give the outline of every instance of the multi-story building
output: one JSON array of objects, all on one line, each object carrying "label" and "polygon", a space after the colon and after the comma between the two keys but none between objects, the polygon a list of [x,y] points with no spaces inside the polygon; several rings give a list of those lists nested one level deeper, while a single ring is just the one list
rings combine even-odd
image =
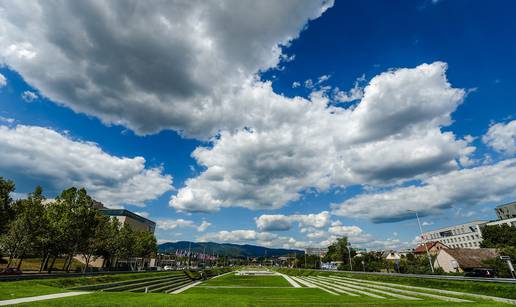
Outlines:
[{"label": "multi-story building", "polygon": [[479,248],[482,240],[481,231],[480,227],[487,223],[489,221],[474,221],[468,223],[451,226],[424,233],[423,238],[424,242],[439,242],[451,248]]},{"label": "multi-story building", "polygon": [[100,209],[100,211],[103,215],[117,218],[121,224],[128,224],[133,230],[142,231],[148,231],[154,234],[156,223],[148,219],[125,209]]},{"label": "multi-story building", "polygon": [[320,257],[324,257],[328,251],[328,248],[323,248],[307,247],[309,248],[305,248],[305,254],[308,255],[315,255]]},{"label": "multi-story building", "polygon": [[513,202],[497,206],[495,209],[497,215],[499,219],[500,220],[516,218],[516,201]]}]

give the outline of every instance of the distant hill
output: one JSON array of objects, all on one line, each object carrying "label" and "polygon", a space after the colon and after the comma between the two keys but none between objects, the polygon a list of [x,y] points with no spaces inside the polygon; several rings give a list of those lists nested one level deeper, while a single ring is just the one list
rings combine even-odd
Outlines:
[{"label": "distant hill", "polygon": [[220,256],[247,257],[258,257],[267,255],[268,257],[275,256],[283,256],[296,253],[304,253],[300,250],[268,248],[260,246],[250,245],[242,245],[226,243],[202,242],[199,243],[186,241],[180,241],[176,242],[170,242],[159,244],[159,252],[174,252],[177,250],[188,250],[191,244],[191,252],[201,253],[205,250],[207,255],[213,253]]}]

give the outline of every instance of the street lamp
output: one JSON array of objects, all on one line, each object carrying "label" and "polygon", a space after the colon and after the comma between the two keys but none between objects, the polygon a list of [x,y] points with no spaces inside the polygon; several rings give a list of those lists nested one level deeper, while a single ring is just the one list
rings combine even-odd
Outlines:
[{"label": "street lamp", "polygon": [[348,247],[348,251],[349,261],[351,271],[353,271],[351,256],[350,249],[351,251],[351,244],[349,241],[347,247]]},{"label": "street lamp", "polygon": [[421,238],[425,247],[426,252],[429,262],[432,273],[434,273],[434,268],[431,259],[430,253],[429,253],[427,244],[424,241],[422,227],[419,218],[417,210],[408,210],[406,211],[413,212],[414,212],[416,216],[420,231],[421,235]]}]

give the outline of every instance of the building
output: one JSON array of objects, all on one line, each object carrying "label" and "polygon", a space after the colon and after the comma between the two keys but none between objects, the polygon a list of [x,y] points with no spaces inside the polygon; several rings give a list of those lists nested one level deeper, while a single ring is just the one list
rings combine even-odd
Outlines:
[{"label": "building", "polygon": [[328,248],[323,248],[307,247],[309,248],[305,248],[305,254],[310,256],[311,255],[319,256],[320,257],[324,257],[328,251]]},{"label": "building", "polygon": [[[427,243],[419,245],[414,251],[415,254],[426,254],[427,249],[429,253],[429,254],[433,256],[437,255],[441,249],[449,247],[438,241],[434,241],[432,242],[427,242]],[[426,244],[426,248],[425,249],[425,244]]]},{"label": "building", "polygon": [[133,230],[140,231],[148,231],[154,234],[156,223],[148,219],[134,213],[125,209],[107,209],[103,208],[105,209],[100,209],[100,211],[104,216],[114,217],[118,219],[120,223],[124,224],[128,224]]},{"label": "building", "polygon": [[507,224],[509,226],[516,227],[516,217],[512,218],[500,220],[497,220],[486,223],[486,225],[490,226],[497,225]]},{"label": "building", "polygon": [[479,248],[482,240],[480,227],[489,222],[481,220],[442,228],[432,231],[424,233],[423,238],[424,243],[439,242],[451,248]]},{"label": "building", "polygon": [[455,249],[441,249],[438,254],[434,263],[434,268],[441,268],[448,273],[469,271],[475,268],[481,268],[486,267],[483,263],[483,261],[493,259],[499,256],[496,249],[486,248],[469,249],[461,248],[457,248]]},{"label": "building", "polygon": [[387,251],[383,253],[383,257],[384,256],[386,260],[395,261],[399,261],[401,259],[401,255],[394,251],[391,251],[387,252]]},{"label": "building", "polygon": [[499,219],[500,220],[516,218],[516,201],[513,202],[497,206],[495,209],[497,215]]}]

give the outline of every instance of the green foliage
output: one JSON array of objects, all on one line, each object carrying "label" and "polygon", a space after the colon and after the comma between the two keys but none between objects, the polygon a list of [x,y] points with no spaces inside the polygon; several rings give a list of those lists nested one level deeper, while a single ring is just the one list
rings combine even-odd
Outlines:
[{"label": "green foliage", "polygon": [[506,224],[500,225],[493,225],[491,226],[487,225],[481,228],[483,240],[480,245],[481,247],[486,248],[503,248],[509,246],[516,247],[516,227],[512,227]]},{"label": "green foliage", "polygon": [[9,222],[13,218],[13,214],[11,206],[13,201],[10,194],[15,191],[15,186],[14,182],[10,180],[6,180],[2,177],[0,177],[0,234],[5,232],[5,230]]},{"label": "green foliage", "polygon": [[341,261],[344,263],[349,263],[349,255],[350,253],[352,258],[356,254],[352,249],[348,251],[349,246],[348,245],[348,241],[347,237],[342,237],[337,239],[334,243],[329,246],[327,254],[324,256],[323,260],[324,262],[337,261]]}]

